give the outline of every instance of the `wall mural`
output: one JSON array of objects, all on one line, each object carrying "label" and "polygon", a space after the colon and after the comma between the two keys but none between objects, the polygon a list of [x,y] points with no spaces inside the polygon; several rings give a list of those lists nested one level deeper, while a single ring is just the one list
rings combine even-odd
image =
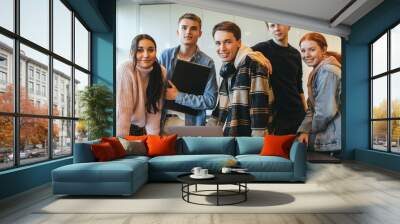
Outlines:
[{"label": "wall mural", "polygon": [[163,135],[171,134],[180,127],[216,131],[214,135],[235,136],[296,135],[298,140],[308,144],[310,150],[321,152],[337,152],[341,150],[341,41],[339,37],[300,29],[283,24],[261,21],[173,4],[145,5],[123,2],[118,2],[117,7],[117,117],[117,136],[150,134]]}]

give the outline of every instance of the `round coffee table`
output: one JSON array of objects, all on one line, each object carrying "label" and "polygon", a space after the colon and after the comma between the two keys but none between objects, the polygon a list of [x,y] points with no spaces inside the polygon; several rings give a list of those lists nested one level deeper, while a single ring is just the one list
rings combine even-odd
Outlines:
[{"label": "round coffee table", "polygon": [[[202,205],[217,205],[217,206],[238,204],[247,200],[247,193],[249,190],[246,184],[255,180],[255,178],[253,175],[246,173],[231,173],[225,174],[219,173],[213,174],[215,177],[211,179],[194,179],[190,177],[191,173],[187,174],[178,175],[177,180],[182,183],[182,199],[187,202],[190,203]],[[190,196],[216,197],[216,204],[206,204],[194,202],[190,200]],[[229,203],[225,203],[221,202],[221,197],[231,197],[233,196],[240,196],[239,200]],[[198,190],[196,185],[216,185],[216,190]],[[220,189],[220,185],[234,185],[238,186],[237,190],[228,190]],[[194,186],[192,185],[196,186],[194,191],[190,191],[190,186]],[[215,192],[215,194],[205,194],[210,192]]]}]

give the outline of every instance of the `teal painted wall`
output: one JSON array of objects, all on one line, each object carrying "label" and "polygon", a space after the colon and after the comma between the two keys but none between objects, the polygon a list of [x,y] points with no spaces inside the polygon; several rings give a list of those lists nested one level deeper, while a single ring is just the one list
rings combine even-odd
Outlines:
[{"label": "teal painted wall", "polygon": [[15,169],[0,172],[0,180],[1,186],[0,195],[0,199],[11,196],[13,195],[47,183],[51,180],[51,171],[56,168],[62,166],[67,165],[72,163],[72,157],[64,158],[64,159],[49,161],[43,163],[26,166]]},{"label": "teal painted wall", "polygon": [[[92,83],[103,83],[114,90],[115,68],[114,70],[115,58],[114,48],[115,32],[115,0],[91,0],[87,1],[77,0],[66,0],[80,16],[92,31],[92,36],[91,41],[92,45],[91,58],[92,61],[91,68],[93,74],[92,79]],[[47,183],[51,181],[51,171],[56,168],[62,166],[72,163],[72,156],[64,159],[49,161],[43,163],[26,166],[15,169],[0,172],[0,199],[22,192]],[[110,133],[114,130],[110,127]]]},{"label": "teal painted wall", "polygon": [[[92,42],[92,49],[91,53],[92,57],[92,83],[100,83],[104,84],[110,88],[114,94],[114,103],[115,101],[115,61],[116,59],[115,44],[116,14],[115,16],[116,8],[116,4],[115,0],[99,0],[98,3],[98,7],[106,23],[110,28],[109,32],[93,32],[91,40]],[[115,123],[113,121],[114,125],[109,130],[110,135],[115,135]],[[115,117],[115,106],[112,120],[115,121]]]},{"label": "teal painted wall", "polygon": [[113,42],[114,38],[112,33],[93,33],[91,40],[92,40],[92,72],[93,76],[92,79],[93,83],[100,83],[104,84],[112,89],[114,82],[114,77],[113,79],[114,74],[113,55],[114,55]]},{"label": "teal painted wall", "polygon": [[345,79],[344,83],[345,89],[344,93],[345,103],[345,123],[345,145],[344,154],[346,159],[355,159],[370,164],[393,170],[399,170],[400,164],[400,157],[370,150],[369,149],[369,100],[369,45],[367,45],[393,25],[400,22],[400,0],[386,0],[352,26],[352,31],[348,41],[347,40],[344,47],[345,63],[344,75]]}]

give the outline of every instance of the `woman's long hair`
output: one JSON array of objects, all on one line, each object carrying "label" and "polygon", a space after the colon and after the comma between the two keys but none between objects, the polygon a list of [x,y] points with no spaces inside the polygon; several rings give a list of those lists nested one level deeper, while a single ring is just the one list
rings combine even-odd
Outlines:
[{"label": "woman's long hair", "polygon": [[[311,32],[304,35],[299,42],[299,46],[300,46],[302,42],[307,40],[311,41],[315,41],[319,46],[321,49],[325,49],[327,50],[327,42],[325,38],[322,34],[314,32]],[[342,62],[340,54],[336,52],[330,51],[326,51],[326,56],[332,56],[340,63]]]},{"label": "woman's long hair", "polygon": [[[156,113],[160,111],[159,105],[158,104],[163,94],[164,86],[161,67],[157,60],[153,63],[153,68],[149,75],[149,79],[148,84],[146,91],[146,101],[145,105],[147,113]],[[155,41],[150,35],[144,34],[139,34],[132,40],[130,52],[133,62],[133,69],[136,70],[137,60],[136,56],[139,42],[144,39],[150,40],[154,45],[157,50],[157,46]]]}]

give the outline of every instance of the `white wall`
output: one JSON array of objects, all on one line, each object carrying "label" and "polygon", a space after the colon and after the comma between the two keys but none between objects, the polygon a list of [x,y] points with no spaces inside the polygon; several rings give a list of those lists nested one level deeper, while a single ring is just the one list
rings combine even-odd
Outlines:
[{"label": "white wall", "polygon": [[[184,13],[191,12],[201,17],[203,25],[202,28],[203,34],[198,43],[200,49],[214,59],[218,76],[221,63],[215,51],[215,47],[211,33],[214,25],[222,21],[228,20],[237,23],[242,31],[242,42],[250,46],[262,41],[265,41],[271,38],[263,21],[255,20],[237,16],[176,4],[166,4],[140,5],[123,1],[117,1],[117,65],[129,59],[129,50],[131,41],[135,35],[142,33],[146,33],[152,36],[156,40],[158,47],[158,56],[165,48],[173,47],[178,45],[178,39],[176,34],[178,18]],[[303,35],[309,31],[292,27],[289,36],[289,43],[294,47],[298,49],[298,42]],[[335,36],[324,34],[328,42],[329,50],[335,51],[341,53],[341,39]],[[303,62],[303,86],[306,94],[306,84],[308,75],[311,70]]]}]

